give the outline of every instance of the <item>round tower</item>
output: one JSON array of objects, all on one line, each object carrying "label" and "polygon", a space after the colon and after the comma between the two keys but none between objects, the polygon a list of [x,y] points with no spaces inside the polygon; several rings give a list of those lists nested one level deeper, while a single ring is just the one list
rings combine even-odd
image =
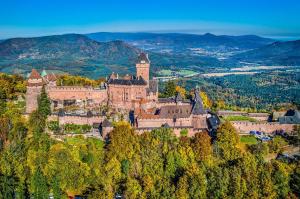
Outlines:
[{"label": "round tower", "polygon": [[38,98],[41,93],[41,92],[43,85],[43,80],[39,73],[34,69],[32,69],[32,71],[27,82],[26,101],[26,113],[31,113],[38,108]]}]

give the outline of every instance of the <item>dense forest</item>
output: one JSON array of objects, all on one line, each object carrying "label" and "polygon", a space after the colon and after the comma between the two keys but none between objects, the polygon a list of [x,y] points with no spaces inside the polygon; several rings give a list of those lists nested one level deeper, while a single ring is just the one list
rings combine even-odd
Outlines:
[{"label": "dense forest", "polygon": [[[300,74],[296,72],[277,72],[265,72],[252,75],[231,75],[220,77],[213,77],[207,78],[200,76],[187,79],[180,79],[175,83],[188,90],[198,87],[203,91],[215,102],[214,107],[217,109],[223,109],[238,110],[268,112],[276,110],[285,110],[289,108],[300,108]],[[165,88],[165,84],[160,84],[160,91],[164,92]]]},{"label": "dense forest", "polygon": [[259,143],[252,145],[242,144],[236,131],[229,122],[222,123],[217,132],[216,139],[212,140],[207,132],[200,132],[191,138],[185,136],[175,137],[171,130],[167,128],[156,129],[138,136],[126,121],[121,121],[114,124],[114,129],[110,134],[108,142],[93,138],[85,138],[78,136],[67,138],[61,141],[51,138],[47,132],[46,120],[50,112],[50,102],[44,89],[38,101],[39,108],[26,119],[23,115],[16,96],[25,92],[23,79],[15,76],[1,76],[0,81],[7,86],[1,90],[1,101],[2,107],[0,117],[0,198],[25,198],[45,199],[52,195],[55,199],[78,195],[88,198],[113,198],[117,197],[130,198],[239,198],[298,198],[300,193],[300,162],[288,162],[277,160],[266,161],[266,156],[271,153],[278,153],[285,141],[279,137],[268,143]]}]

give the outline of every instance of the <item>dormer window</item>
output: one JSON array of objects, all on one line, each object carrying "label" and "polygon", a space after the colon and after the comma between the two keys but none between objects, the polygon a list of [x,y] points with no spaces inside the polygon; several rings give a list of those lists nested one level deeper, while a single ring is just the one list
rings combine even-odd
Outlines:
[{"label": "dormer window", "polygon": [[141,60],[142,65],[143,64],[146,63],[145,60]]}]

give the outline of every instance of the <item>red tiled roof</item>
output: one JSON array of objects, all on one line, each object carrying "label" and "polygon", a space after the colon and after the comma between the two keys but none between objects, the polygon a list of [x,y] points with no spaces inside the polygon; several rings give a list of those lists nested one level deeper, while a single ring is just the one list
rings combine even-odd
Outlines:
[{"label": "red tiled roof", "polygon": [[46,78],[47,78],[48,81],[56,81],[57,78],[56,77],[53,73],[49,74],[48,74]]},{"label": "red tiled roof", "polygon": [[29,79],[41,79],[41,77],[39,73],[34,69],[32,69],[32,71],[29,77]]}]

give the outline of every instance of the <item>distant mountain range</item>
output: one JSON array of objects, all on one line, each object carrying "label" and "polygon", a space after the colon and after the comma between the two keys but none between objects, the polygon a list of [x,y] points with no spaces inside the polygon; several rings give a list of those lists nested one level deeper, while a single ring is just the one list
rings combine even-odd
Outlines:
[{"label": "distant mountain range", "polygon": [[279,41],[259,48],[235,55],[231,58],[237,59],[239,61],[253,62],[266,65],[295,65],[300,66],[300,39],[295,41],[279,42]]},{"label": "distant mountain range", "polygon": [[169,33],[165,34],[145,33],[94,33],[86,35],[72,34],[58,35],[29,38],[14,38],[0,41],[0,71],[4,72],[25,74],[30,71],[33,67],[41,70],[44,68],[64,72],[83,75],[94,78],[106,75],[113,71],[125,74],[134,71],[136,58],[139,52],[144,51],[148,52],[152,63],[152,73],[163,68],[189,68],[200,72],[204,72],[208,70],[215,70],[215,68],[234,67],[246,61],[255,63],[266,64],[299,65],[300,56],[299,41],[289,42],[277,42],[273,40],[252,35],[240,36],[228,36],[224,35],[218,36],[211,34],[198,35]]},{"label": "distant mountain range", "polygon": [[120,33],[101,32],[97,33],[86,34],[88,37],[94,40],[103,42],[106,41],[121,40],[129,43],[138,47],[146,50],[150,50],[156,52],[161,52],[182,53],[187,50],[198,48],[202,48],[206,50],[220,52],[237,51],[253,49],[272,43],[274,40],[253,35],[236,36],[232,36],[222,35],[218,36],[208,33],[201,35],[190,34],[168,33],[162,33],[164,34],[156,33]]}]

